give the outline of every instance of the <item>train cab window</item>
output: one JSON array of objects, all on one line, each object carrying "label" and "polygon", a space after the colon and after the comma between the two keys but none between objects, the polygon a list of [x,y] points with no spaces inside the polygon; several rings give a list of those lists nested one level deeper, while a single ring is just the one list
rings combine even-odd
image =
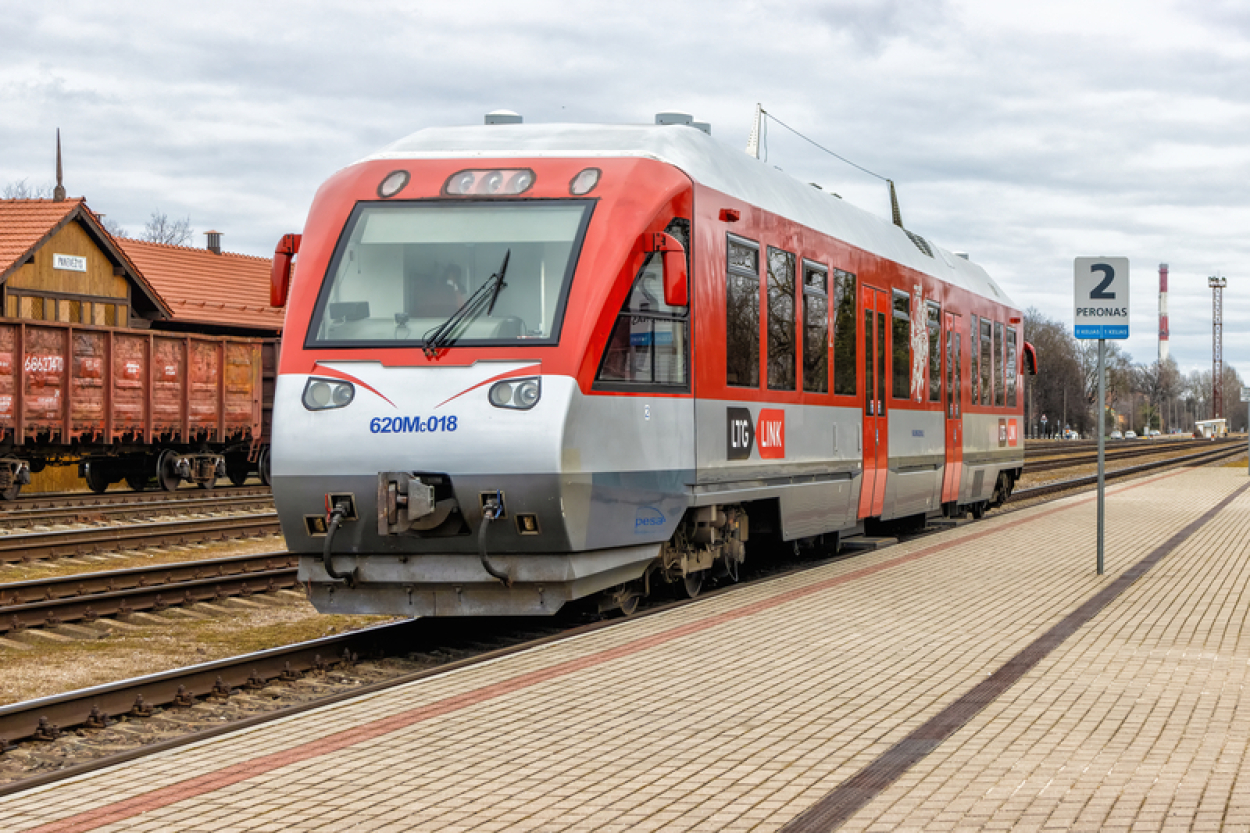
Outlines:
[{"label": "train cab window", "polygon": [[768,278],[767,283],[768,313],[768,351],[767,360],[769,389],[787,391],[796,389],[796,367],[797,361],[795,291],[795,254],[769,247],[767,259]]},{"label": "train cab window", "polygon": [[984,406],[992,405],[993,376],[992,327],[990,320],[980,319],[980,404]]},{"label": "train cab window", "polygon": [[1003,323],[994,321],[993,334],[993,345],[995,388],[995,405],[1001,407],[1005,405],[1005,384],[1006,378],[1004,370],[1004,352]]},{"label": "train cab window", "polygon": [[1005,379],[1007,406],[1015,408],[1017,404],[1017,378],[1019,373],[1017,359],[1017,336],[1015,328],[1008,326],[1006,330],[1005,344],[1006,348],[1006,372]]},{"label": "train cab window", "polygon": [[731,386],[759,387],[759,251],[758,244],[730,236],[727,241],[726,326],[726,383]]},{"label": "train cab window", "polygon": [[929,345],[929,374],[928,397],[930,402],[941,402],[941,354],[940,327],[941,315],[940,306],[935,302],[926,302],[927,326],[927,333]]},{"label": "train cab window", "polygon": [[804,261],[803,266],[804,279],[803,296],[804,337],[803,346],[803,389],[809,392],[824,393],[828,391],[829,322],[828,271],[824,266]]},{"label": "train cab window", "polygon": [[894,289],[893,294],[892,334],[892,396],[897,399],[908,399],[910,395],[910,380],[911,364],[910,345],[911,325],[910,308],[911,300],[907,293]]},{"label": "train cab window", "polygon": [[[420,346],[454,317],[458,318],[439,340],[444,345],[556,344],[568,289],[594,203],[580,200],[529,200],[513,202],[415,202],[361,203],[356,208],[332,258],[309,329],[308,346],[360,347],[381,346]],[[494,302],[489,306],[478,302],[483,297]]]},{"label": "train cab window", "polygon": [[834,393],[840,395],[855,395],[857,391],[856,366],[856,303],[857,295],[855,275],[836,268],[833,275],[834,287]]},{"label": "train cab window", "polygon": [[652,252],[644,263],[617,317],[597,377],[600,382],[655,386],[685,386],[688,380],[687,363],[687,307],[672,307],[664,304],[664,273],[662,255]]}]

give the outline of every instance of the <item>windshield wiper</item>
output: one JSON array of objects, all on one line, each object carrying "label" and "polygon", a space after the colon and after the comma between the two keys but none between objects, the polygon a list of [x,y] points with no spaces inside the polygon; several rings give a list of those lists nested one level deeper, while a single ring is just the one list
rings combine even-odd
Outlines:
[{"label": "windshield wiper", "polygon": [[427,358],[434,358],[439,351],[450,347],[457,341],[467,327],[485,311],[488,316],[492,313],[497,298],[501,290],[506,286],[505,277],[510,257],[510,247],[506,252],[499,271],[486,280],[446,321],[425,333],[423,351]]}]

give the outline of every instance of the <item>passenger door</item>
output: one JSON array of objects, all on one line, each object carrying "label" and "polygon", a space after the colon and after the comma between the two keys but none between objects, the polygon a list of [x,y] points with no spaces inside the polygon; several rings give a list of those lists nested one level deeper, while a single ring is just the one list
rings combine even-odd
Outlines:
[{"label": "passenger door", "polygon": [[882,290],[864,285],[861,290],[861,318],[864,378],[863,479],[858,512],[859,517],[879,516],[883,511],[888,459],[888,434],[885,410],[886,392],[887,319],[891,314],[888,294]]},{"label": "passenger door", "polygon": [[945,422],[946,430],[945,445],[946,453],[941,502],[946,503],[958,501],[962,470],[962,367],[961,330],[959,316],[948,312],[944,316],[943,334],[944,340],[945,382]]}]

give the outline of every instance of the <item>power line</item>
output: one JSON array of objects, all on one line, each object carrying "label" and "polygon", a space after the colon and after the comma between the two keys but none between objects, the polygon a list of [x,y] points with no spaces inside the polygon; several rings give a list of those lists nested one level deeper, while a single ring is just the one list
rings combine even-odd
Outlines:
[{"label": "power line", "polygon": [[[786,124],[769,112],[761,109],[761,112],[769,119],[773,120],[783,127],[826,153],[861,171],[886,182],[890,182],[888,178],[861,166],[825,147]],[[766,139],[766,129],[761,137],[764,150],[764,160],[767,160]]]}]

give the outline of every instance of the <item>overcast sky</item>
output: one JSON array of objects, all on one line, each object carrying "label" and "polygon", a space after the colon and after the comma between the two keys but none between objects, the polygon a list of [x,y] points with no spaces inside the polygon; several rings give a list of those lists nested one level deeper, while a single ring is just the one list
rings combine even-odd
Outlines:
[{"label": "overcast sky", "polygon": [[[1226,275],[1224,362],[1250,371],[1250,4],[1236,0],[1073,0],[1069,2],[802,0],[779,2],[373,2],[164,3],[0,0],[0,182],[53,183],[55,129],[61,127],[67,191],[135,234],[153,210],[191,219],[199,246],[207,229],[222,230],[227,250],[269,256],[282,233],[301,230],[313,192],[332,172],[422,127],[478,123],[497,107],[520,111],[528,122],[650,123],[658,110],[682,110],[711,123],[715,138],[743,149],[756,103],[820,144],[897,183],[905,224],[950,250],[969,251],[1019,304],[1071,324],[1074,256],[1127,255],[1132,265],[1132,338],[1124,345],[1139,363],[1156,359],[1158,263],[1169,263],[1172,352],[1184,371],[1211,367],[1211,275]],[[885,186],[772,125],[767,160],[803,181],[816,182],[864,208],[889,217]]]}]

